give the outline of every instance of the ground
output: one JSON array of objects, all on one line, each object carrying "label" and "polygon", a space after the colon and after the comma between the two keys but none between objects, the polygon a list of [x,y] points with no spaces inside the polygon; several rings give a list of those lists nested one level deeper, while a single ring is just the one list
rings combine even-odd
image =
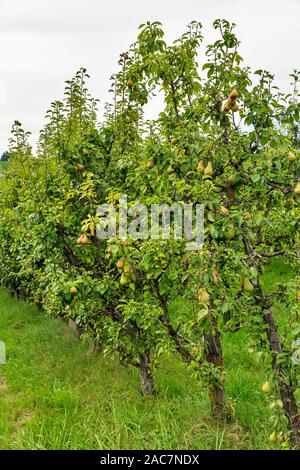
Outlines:
[{"label": "ground", "polygon": [[[271,431],[269,418],[271,413],[260,387],[266,379],[265,368],[248,349],[248,339],[246,331],[224,337],[225,359],[228,369],[226,380],[226,395],[235,410],[235,421],[230,424],[219,423],[211,419],[207,393],[184,369],[182,365],[172,357],[164,357],[156,373],[156,380],[159,392],[157,398],[145,399],[140,395],[137,372],[131,368],[119,367],[117,359],[92,355],[88,345],[83,345],[65,323],[58,319],[49,319],[33,305],[16,299],[0,289],[0,340],[5,341],[7,349],[7,364],[0,366],[0,449],[208,449],[260,449],[277,448],[269,444],[268,437]],[[280,262],[274,262],[272,272],[264,280],[270,289],[283,277],[289,275],[288,269]]]}]

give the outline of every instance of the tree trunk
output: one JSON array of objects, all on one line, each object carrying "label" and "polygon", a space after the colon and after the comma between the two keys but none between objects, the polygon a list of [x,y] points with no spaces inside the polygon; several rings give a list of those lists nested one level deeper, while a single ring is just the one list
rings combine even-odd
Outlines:
[{"label": "tree trunk", "polygon": [[288,419],[288,425],[290,433],[290,442],[293,449],[300,450],[300,415],[291,384],[287,383],[288,377],[286,377],[286,372],[284,364],[277,364],[276,356],[282,352],[282,347],[275,321],[274,315],[271,310],[267,310],[263,315],[263,319],[267,325],[267,334],[273,356],[272,365],[273,363],[273,369],[276,374],[280,393],[283,404],[283,408]]},{"label": "tree trunk", "polygon": [[153,377],[151,365],[150,354],[148,351],[147,353],[141,354],[139,364],[138,366],[139,368],[141,387],[141,393],[145,396],[154,396],[156,391],[155,392],[155,387]]},{"label": "tree trunk", "polygon": [[[216,327],[215,330],[207,332],[204,337],[205,341],[205,354],[207,362],[212,365],[219,369],[221,374],[223,374],[223,359],[221,339],[221,333]],[[225,399],[223,377],[221,380],[217,380],[213,379],[209,387],[210,398],[211,404],[211,411],[213,416],[219,418],[223,416],[223,418],[226,411],[226,406]]]}]

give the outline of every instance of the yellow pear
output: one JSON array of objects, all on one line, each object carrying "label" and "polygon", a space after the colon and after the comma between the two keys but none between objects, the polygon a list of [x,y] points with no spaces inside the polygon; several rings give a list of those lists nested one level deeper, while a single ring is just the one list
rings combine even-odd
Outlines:
[{"label": "yellow pear", "polygon": [[248,292],[253,291],[254,287],[253,286],[248,278],[244,278],[243,287],[244,290]]},{"label": "yellow pear", "polygon": [[154,167],[155,163],[153,159],[149,161],[148,162],[146,165],[146,169],[152,169]]},{"label": "yellow pear", "polygon": [[206,289],[204,288],[200,288],[198,292],[198,299],[201,304],[205,304],[209,302],[210,298],[210,296]]},{"label": "yellow pear", "polygon": [[123,269],[125,265],[125,261],[124,258],[121,258],[116,264],[117,269]]},{"label": "yellow pear", "polygon": [[287,157],[290,162],[294,162],[297,158],[295,154],[294,153],[290,151],[288,154],[288,157]]},{"label": "yellow pear", "polygon": [[201,174],[203,174],[205,169],[205,167],[203,161],[204,160],[200,160],[197,167],[197,171]]},{"label": "yellow pear", "polygon": [[174,173],[174,170],[172,166],[170,165],[169,165],[166,170],[167,174],[171,174]]},{"label": "yellow pear", "polygon": [[127,284],[129,280],[127,276],[123,273],[122,274],[120,280],[120,284],[123,286]]},{"label": "yellow pear", "polygon": [[213,169],[211,161],[210,160],[204,170],[204,175],[207,176],[212,176],[213,174]]},{"label": "yellow pear", "polygon": [[275,443],[277,440],[277,436],[275,431],[274,431],[270,434],[269,439],[269,440],[271,443]]},{"label": "yellow pear", "polygon": [[269,382],[267,381],[262,385],[262,389],[261,389],[263,393],[267,393],[266,394],[271,392],[271,387]]},{"label": "yellow pear", "polygon": [[230,227],[225,233],[225,238],[229,240],[233,239],[236,235],[236,232],[234,228],[232,227]]},{"label": "yellow pear", "polygon": [[238,93],[236,89],[233,89],[230,94],[229,97],[232,101],[235,101],[237,99],[238,95]]},{"label": "yellow pear", "polygon": [[229,175],[228,182],[230,186],[234,186],[238,183],[237,182],[238,179],[236,175],[231,175],[230,177]]},{"label": "yellow pear", "polygon": [[229,213],[229,211],[225,206],[221,205],[220,210],[220,212],[224,215],[228,215]]},{"label": "yellow pear", "polygon": [[77,293],[77,288],[74,286],[73,285],[70,289],[70,293],[73,295],[76,295]]},{"label": "yellow pear", "polygon": [[300,195],[300,182],[298,182],[294,190],[294,192],[296,195]]},{"label": "yellow pear", "polygon": [[231,108],[231,101],[228,99],[225,103],[223,109],[224,112],[229,112]]}]

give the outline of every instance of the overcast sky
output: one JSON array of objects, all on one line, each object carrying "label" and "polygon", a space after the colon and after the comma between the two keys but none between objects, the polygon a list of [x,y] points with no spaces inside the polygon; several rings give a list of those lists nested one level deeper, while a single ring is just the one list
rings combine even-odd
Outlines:
[{"label": "overcast sky", "polygon": [[160,20],[163,24],[167,40],[173,40],[184,31],[187,24],[192,20],[201,21],[204,27],[205,43],[215,39],[215,33],[210,25],[215,18],[225,18],[236,23],[238,37],[242,41],[241,52],[246,64],[255,69],[264,68],[275,74],[278,85],[288,91],[290,82],[289,73],[295,68],[300,69],[299,51],[300,37],[300,0],[95,0],[0,0],[0,42],[1,46],[0,67],[0,152],[6,147],[12,122],[16,119],[20,120],[26,129],[32,132],[34,142],[43,123],[43,117],[51,101],[62,98],[64,81],[72,77],[81,66],[85,66],[92,77],[88,85],[93,95],[101,100],[102,104],[108,97],[109,78],[117,69],[118,54],[126,50],[131,43],[135,40],[139,24],[148,20]]}]

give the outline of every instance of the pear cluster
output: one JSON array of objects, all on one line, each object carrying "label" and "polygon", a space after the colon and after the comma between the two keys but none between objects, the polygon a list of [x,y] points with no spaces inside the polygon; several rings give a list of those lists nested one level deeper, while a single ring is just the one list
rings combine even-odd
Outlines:
[{"label": "pear cluster", "polygon": [[238,93],[236,89],[233,89],[229,95],[224,105],[223,110],[225,112],[229,112],[231,109],[233,112],[237,112],[239,108],[238,107],[237,101],[236,101],[238,97]]}]

